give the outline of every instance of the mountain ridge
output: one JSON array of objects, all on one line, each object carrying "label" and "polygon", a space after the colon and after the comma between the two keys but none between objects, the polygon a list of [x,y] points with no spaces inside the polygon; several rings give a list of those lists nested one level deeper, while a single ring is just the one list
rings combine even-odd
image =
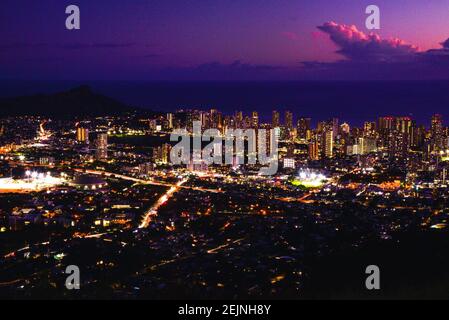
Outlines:
[{"label": "mountain ridge", "polygon": [[17,116],[40,116],[56,118],[66,118],[96,116],[118,115],[136,111],[140,109],[130,107],[117,100],[98,93],[94,93],[90,87],[86,85],[82,85],[65,91],[52,94],[39,94],[0,99],[0,117]]}]

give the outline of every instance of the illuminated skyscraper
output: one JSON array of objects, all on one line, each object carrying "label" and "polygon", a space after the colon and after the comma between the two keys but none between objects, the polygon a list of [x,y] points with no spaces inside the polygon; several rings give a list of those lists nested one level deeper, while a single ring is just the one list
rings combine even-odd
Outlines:
[{"label": "illuminated skyscraper", "polygon": [[339,119],[337,118],[333,118],[331,121],[330,125],[332,126],[331,129],[333,132],[333,139],[334,139],[338,136],[339,132]]},{"label": "illuminated skyscraper", "polygon": [[248,117],[250,116],[245,116],[243,120],[242,128],[247,129],[251,128],[253,123],[252,122],[252,118]]},{"label": "illuminated skyscraper", "polygon": [[395,123],[396,121],[396,130],[399,132],[404,133],[408,133],[411,131],[412,125],[412,119],[409,117],[397,117]]},{"label": "illuminated skyscraper", "polygon": [[378,120],[378,131],[380,138],[380,146],[386,148],[390,148],[391,146],[391,140],[393,137],[393,131],[395,127],[395,118],[393,117],[380,117]]},{"label": "illuminated skyscraper", "polygon": [[162,161],[165,165],[166,164],[169,162],[170,155],[171,145],[167,143],[164,143],[162,146]]},{"label": "illuminated skyscraper", "polygon": [[221,113],[217,110],[215,109],[211,109],[210,112],[210,123],[209,127],[214,128],[221,128],[222,124],[222,117]]},{"label": "illuminated skyscraper", "polygon": [[432,151],[436,151],[443,150],[444,148],[443,144],[444,140],[443,123],[442,115],[438,114],[437,114],[432,117],[431,128],[431,133]]},{"label": "illuminated skyscraper", "polygon": [[286,111],[285,114],[285,125],[287,129],[292,129],[293,127],[293,116],[292,112],[288,111]]},{"label": "illuminated skyscraper", "polygon": [[153,161],[159,163],[163,164],[167,164],[169,162],[169,158],[170,154],[171,146],[170,144],[165,143],[161,146],[155,147],[153,149]]},{"label": "illuminated skyscraper", "polygon": [[363,132],[364,136],[374,136],[376,131],[376,123],[374,122],[365,122]]},{"label": "illuminated skyscraper", "polygon": [[308,147],[308,151],[309,159],[312,160],[319,160],[320,158],[320,147],[319,140],[316,138],[309,143]]},{"label": "illuminated skyscraper", "polygon": [[254,128],[258,128],[259,124],[259,119],[258,112],[254,111],[252,112],[251,125]]},{"label": "illuminated skyscraper", "polygon": [[234,128],[235,126],[235,120],[234,118],[229,116],[225,116],[223,122],[223,131],[221,132],[225,133],[230,129]]},{"label": "illuminated skyscraper", "polygon": [[416,135],[416,123],[409,117],[400,117],[396,118],[396,135],[401,135],[403,143],[402,148],[403,155],[404,155],[411,149],[409,148],[413,145],[414,137],[415,133]]},{"label": "illuminated skyscraper", "polygon": [[280,115],[278,111],[274,110],[272,113],[272,124],[273,128],[281,126],[280,125]]},{"label": "illuminated skyscraper", "polygon": [[235,124],[236,128],[241,128],[243,124],[243,113],[242,111],[238,111],[237,113],[236,111],[235,120]]},{"label": "illuminated skyscraper", "polygon": [[210,114],[206,112],[201,111],[200,114],[200,119],[202,128],[210,128]]},{"label": "illuminated skyscraper", "polygon": [[168,113],[167,115],[167,119],[168,129],[173,129],[174,125],[174,118],[173,113]]},{"label": "illuminated skyscraper", "polygon": [[95,141],[96,152],[96,156],[97,160],[102,160],[107,159],[108,145],[108,138],[107,133],[99,133]]},{"label": "illuminated skyscraper", "polygon": [[327,123],[324,121],[320,121],[317,125],[317,133],[323,133],[325,131]]},{"label": "illuminated skyscraper", "polygon": [[422,150],[424,148],[426,139],[426,129],[424,125],[422,125],[416,128],[416,132],[414,136],[414,146],[416,146],[420,149]]},{"label": "illuminated skyscraper", "polygon": [[76,138],[78,142],[88,144],[89,142],[89,130],[85,128],[79,127],[78,126],[76,133]]},{"label": "illuminated skyscraper", "polygon": [[323,133],[322,138],[321,152],[324,157],[329,158],[333,158],[334,138],[334,134],[332,130],[328,130]]},{"label": "illuminated skyscraper", "polygon": [[193,126],[193,122],[198,121],[203,121],[199,112],[192,110],[190,110],[186,112],[186,126],[191,133]]},{"label": "illuminated skyscraper", "polygon": [[349,124],[345,122],[346,123],[343,123],[340,127],[340,131],[342,134],[349,135],[350,133],[350,128]]},{"label": "illuminated skyscraper", "polygon": [[352,147],[352,154],[354,155],[358,155],[356,154],[362,155],[369,154],[369,153],[377,151],[377,149],[376,140],[371,138],[365,137],[360,137],[358,138],[357,139],[357,144],[356,144],[350,147]]},{"label": "illuminated skyscraper", "polygon": [[378,121],[378,127],[379,131],[383,131],[388,130],[388,131],[393,129],[394,125],[395,118],[393,117],[380,117]]},{"label": "illuminated skyscraper", "polygon": [[222,129],[223,127],[223,116],[221,112],[218,112],[215,119],[215,122],[218,129]]},{"label": "illuminated skyscraper", "polygon": [[297,122],[297,130],[298,138],[303,140],[307,140],[308,138],[308,134],[310,130],[311,126],[311,119],[309,118],[299,118]]},{"label": "illuminated skyscraper", "polygon": [[322,133],[328,131],[333,131],[333,135],[334,139],[336,138],[339,130],[339,125],[338,127],[339,120],[336,118],[331,119],[326,121],[319,122],[318,125],[317,129],[319,133]]}]

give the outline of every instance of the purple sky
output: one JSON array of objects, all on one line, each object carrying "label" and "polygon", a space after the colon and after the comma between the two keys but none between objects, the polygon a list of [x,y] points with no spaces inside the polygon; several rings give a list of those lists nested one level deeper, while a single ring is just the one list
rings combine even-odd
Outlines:
[{"label": "purple sky", "polygon": [[[449,0],[379,0],[371,1],[339,0],[241,0],[130,0],[126,1],[104,0],[2,0],[0,6],[0,78],[58,80],[217,80],[390,79],[434,79],[449,78],[449,44],[442,46],[442,42],[449,38]],[[377,4],[381,10],[381,30],[371,37],[365,27],[365,7],[370,4]],[[79,5],[81,12],[81,30],[71,31],[65,29],[65,7],[70,4]]]}]

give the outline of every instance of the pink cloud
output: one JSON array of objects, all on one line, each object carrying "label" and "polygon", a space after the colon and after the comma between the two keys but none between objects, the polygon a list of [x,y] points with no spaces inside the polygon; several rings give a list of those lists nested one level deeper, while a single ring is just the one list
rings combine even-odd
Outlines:
[{"label": "pink cloud", "polygon": [[407,43],[399,38],[382,39],[378,34],[372,33],[367,34],[361,31],[359,31],[355,25],[350,25],[340,24],[333,22],[328,22],[318,27],[319,30],[329,35],[331,40],[340,48],[337,52],[351,60],[391,61],[406,56],[417,53],[419,49],[418,47]]}]

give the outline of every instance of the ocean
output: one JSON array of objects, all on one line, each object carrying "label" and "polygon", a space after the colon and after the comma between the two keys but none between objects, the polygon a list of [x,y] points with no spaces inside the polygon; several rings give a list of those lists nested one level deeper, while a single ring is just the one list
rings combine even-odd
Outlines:
[{"label": "ocean", "polygon": [[58,92],[83,84],[90,85],[95,91],[117,99],[131,106],[166,112],[186,108],[208,109],[215,108],[227,114],[233,114],[237,109],[247,114],[257,110],[262,121],[271,121],[272,110],[278,110],[283,120],[283,112],[288,110],[293,112],[295,119],[299,117],[310,117],[314,123],[332,118],[339,118],[341,122],[347,122],[351,125],[361,126],[364,121],[374,121],[380,116],[412,116],[419,124],[430,125],[431,116],[438,112],[447,120],[449,116],[449,81],[396,81],[330,82],[169,82],[96,81],[37,81],[1,80],[0,85],[0,97]]}]

